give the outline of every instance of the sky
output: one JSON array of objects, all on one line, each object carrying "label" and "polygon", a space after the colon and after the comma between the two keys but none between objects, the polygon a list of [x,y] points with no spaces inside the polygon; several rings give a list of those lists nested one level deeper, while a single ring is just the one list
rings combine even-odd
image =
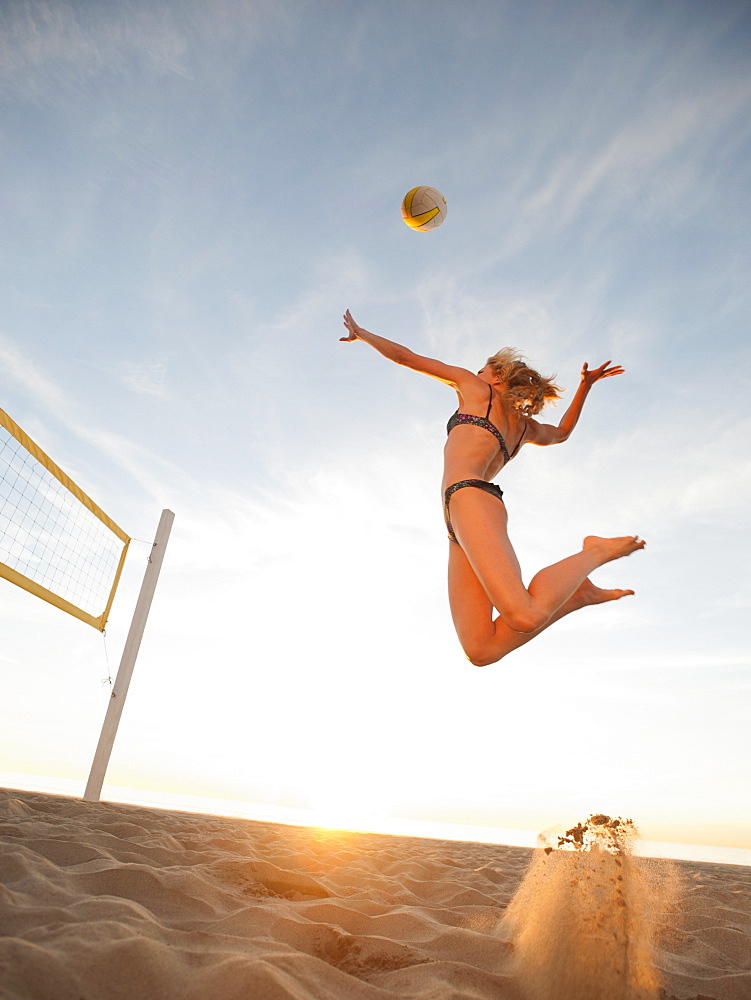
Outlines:
[{"label": "sky", "polygon": [[[302,809],[339,826],[414,820],[533,830],[572,825],[593,811],[632,817],[648,839],[751,848],[749,498],[751,15],[748,1],[397,0],[148,0],[110,4],[8,0],[0,8],[0,295],[0,405],[134,540],[106,637],[0,579],[0,771],[82,793],[160,511],[175,511],[174,527],[103,791],[224,799],[256,807]],[[440,490],[441,450],[456,394],[437,382],[391,364],[362,343],[340,344],[342,312],[349,307],[360,324],[429,356],[476,370],[501,346],[515,346],[568,390],[562,404],[542,417],[556,423],[575,389],[582,364],[621,363],[627,374],[595,385],[573,437],[561,447],[525,450],[500,477],[524,578],[578,548],[584,534],[640,534],[647,550],[596,571],[595,583],[635,589],[636,596],[572,615],[499,663],[479,670],[465,660],[448,615]],[[405,191],[421,183],[437,187],[447,199],[447,220],[427,235],[407,229],[398,210]]]}]

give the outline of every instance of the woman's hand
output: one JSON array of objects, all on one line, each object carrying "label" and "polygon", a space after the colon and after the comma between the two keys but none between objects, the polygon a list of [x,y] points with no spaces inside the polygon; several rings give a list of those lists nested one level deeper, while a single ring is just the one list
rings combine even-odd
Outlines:
[{"label": "woman's hand", "polygon": [[360,339],[359,332],[362,330],[354,320],[349,310],[345,312],[343,319],[345,328],[348,330],[348,336],[339,338],[341,342],[348,342]]},{"label": "woman's hand", "polygon": [[597,368],[590,371],[586,362],[584,363],[581,374],[581,382],[587,389],[601,379],[617,375],[624,374],[624,369],[620,366],[608,367],[610,360]]}]

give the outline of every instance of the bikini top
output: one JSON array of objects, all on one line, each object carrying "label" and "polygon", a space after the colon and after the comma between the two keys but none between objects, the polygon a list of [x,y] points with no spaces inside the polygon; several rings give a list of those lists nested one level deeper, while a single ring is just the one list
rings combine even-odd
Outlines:
[{"label": "bikini top", "polygon": [[493,389],[489,384],[490,399],[485,417],[470,414],[462,413],[457,410],[450,418],[447,425],[447,435],[456,426],[462,424],[469,424],[477,426],[489,431],[498,439],[504,459],[504,464],[510,461],[518,451],[523,440],[527,427],[510,457],[505,441],[501,433],[489,419],[493,401]]}]

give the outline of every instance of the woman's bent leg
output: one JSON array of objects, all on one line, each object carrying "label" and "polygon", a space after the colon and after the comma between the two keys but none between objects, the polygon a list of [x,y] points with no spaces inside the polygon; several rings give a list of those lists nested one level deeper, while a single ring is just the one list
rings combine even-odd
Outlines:
[{"label": "woman's bent leg", "polygon": [[460,642],[467,658],[476,666],[485,666],[496,662],[512,651],[527,643],[556,621],[568,614],[585,606],[612,601],[633,593],[633,591],[616,589],[606,590],[597,587],[587,578],[543,626],[532,632],[523,633],[510,629],[500,617],[493,619],[494,608],[473,570],[465,554],[459,545],[451,543],[449,553],[449,598],[453,622]]},{"label": "woman's bent leg", "polygon": [[[547,626],[579,589],[592,571],[604,563],[629,554],[645,545],[634,536],[605,540],[595,536],[586,537],[582,551],[540,571],[531,581],[529,589],[524,587],[518,562],[506,532],[507,514],[504,505],[484,492],[467,488],[456,493],[451,502],[452,522],[465,559],[475,579],[474,587],[470,583],[461,559],[450,560],[450,580],[454,574],[456,585],[450,585],[455,624],[470,615],[475,622],[472,628],[486,631],[492,624],[492,607],[497,608],[508,631],[532,636]],[[481,607],[477,588],[485,592],[486,606],[479,617],[468,609]],[[460,594],[462,586],[468,587],[469,602],[466,606]],[[608,592],[593,588],[598,592],[624,596],[625,591]],[[512,649],[527,640],[522,638]],[[576,608],[571,606],[564,614]]]}]

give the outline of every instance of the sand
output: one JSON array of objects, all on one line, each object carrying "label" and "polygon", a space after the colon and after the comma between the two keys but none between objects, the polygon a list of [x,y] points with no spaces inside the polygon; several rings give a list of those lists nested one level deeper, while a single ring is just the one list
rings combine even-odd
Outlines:
[{"label": "sand", "polygon": [[[570,914],[591,904],[566,895],[577,892],[575,881],[562,877],[560,859],[542,869],[543,852],[505,846],[338,832],[105,803],[94,804],[60,796],[0,789],[0,997],[4,1000],[298,1000],[371,1000],[394,997],[434,1000],[518,1000],[539,995],[524,963],[532,953],[536,966],[553,970],[558,995],[583,1000],[589,987],[567,985],[556,969],[595,978],[610,946],[612,908],[628,910],[627,936],[640,939],[655,977],[641,992],[621,975],[614,989],[604,970],[594,996],[606,1000],[643,996],[747,1000],[751,995],[751,868],[730,865],[630,861],[635,871],[625,898],[621,881],[613,881],[620,903],[610,906],[608,872],[597,874],[590,924],[603,938],[602,947],[583,947],[581,924],[572,939]],[[515,897],[514,920],[507,919],[507,908]],[[528,938],[519,937],[520,920]]]}]

